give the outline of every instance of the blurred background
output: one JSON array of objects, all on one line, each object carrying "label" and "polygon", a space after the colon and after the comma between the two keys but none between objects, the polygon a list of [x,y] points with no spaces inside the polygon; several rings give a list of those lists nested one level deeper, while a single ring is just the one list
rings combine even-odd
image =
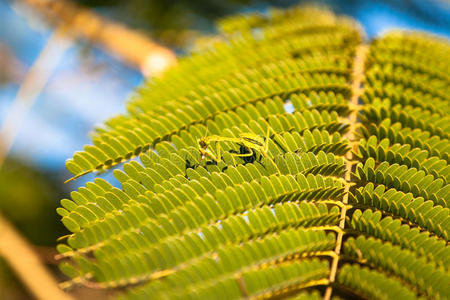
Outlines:
[{"label": "blurred background", "polygon": [[[135,89],[153,69],[163,68],[172,58],[164,51],[166,47],[178,56],[188,52],[194,39],[214,32],[214,20],[237,12],[264,11],[271,5],[284,7],[305,1],[213,0],[75,0],[66,1],[34,0],[12,1],[0,0],[0,134],[0,142],[7,151],[0,152],[0,211],[31,244],[41,258],[57,272],[54,259],[56,239],[66,233],[55,211],[60,199],[69,197],[70,192],[92,179],[94,175],[86,176],[68,184],[62,184],[71,175],[64,168],[64,161],[90,141],[89,132],[107,118],[125,111],[125,102]],[[344,0],[340,1],[313,1],[331,7],[335,12],[352,16],[362,24],[369,38],[375,37],[393,28],[401,28],[423,30],[450,37],[450,2],[441,0],[410,0],[368,1]],[[151,41],[161,45],[149,49],[158,55],[141,62],[142,53],[124,54],[103,40],[75,30],[75,34],[59,34],[62,24],[81,9],[95,17],[109,18],[108,25],[119,26],[126,37],[136,33],[137,42]],[[0,299],[32,299],[4,261],[0,257]],[[77,297],[85,299],[99,296],[89,292],[77,291]],[[110,173],[101,175],[114,183]],[[77,26],[75,21],[70,20],[70,26]],[[57,10],[64,9],[64,15]]]}]

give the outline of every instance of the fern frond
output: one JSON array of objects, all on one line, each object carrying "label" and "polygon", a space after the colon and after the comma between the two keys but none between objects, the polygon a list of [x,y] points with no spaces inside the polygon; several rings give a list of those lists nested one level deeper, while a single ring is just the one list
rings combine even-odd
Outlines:
[{"label": "fern frond", "polygon": [[356,239],[351,238],[345,243],[346,253],[356,259],[363,260],[363,263],[373,264],[388,272],[391,272],[403,280],[404,280],[418,289],[418,292],[425,294],[430,298],[446,298],[450,291],[449,286],[444,284],[450,280],[449,274],[443,270],[428,262],[424,258],[420,258],[410,251],[387,243],[383,243],[377,239],[367,238],[361,236]]},{"label": "fern frond", "polygon": [[448,184],[450,179],[450,167],[446,161],[436,156],[431,156],[428,151],[417,148],[413,148],[408,144],[403,144],[397,143],[392,145],[387,138],[380,141],[379,142],[376,136],[372,136],[367,140],[361,140],[357,155],[359,160],[364,161],[371,157],[378,162],[382,162],[385,161],[391,164],[407,165],[408,169],[412,167],[423,171],[428,175],[433,175],[435,179],[442,178],[446,184]]},{"label": "fern frond", "polygon": [[417,256],[421,257],[425,257],[431,262],[435,264],[444,266],[447,271],[450,267],[450,249],[446,245],[446,241],[436,238],[429,238],[430,233],[426,232],[422,232],[416,228],[412,228],[406,224],[402,224],[401,220],[390,217],[386,217],[382,218],[382,214],[379,210],[375,212],[367,208],[364,212],[357,210],[353,213],[351,223],[351,228],[364,234],[372,236],[392,243],[408,250],[415,251]]},{"label": "fern frond", "polygon": [[[121,188],[98,178],[71,193],[71,199],[63,199],[57,211],[63,223],[72,233],[58,247],[61,269],[70,279],[62,287],[77,285],[114,290],[120,299],[236,299],[240,298],[341,299],[349,297],[379,299],[445,299],[450,293],[448,288],[450,260],[449,239],[450,222],[449,63],[450,46],[447,40],[418,33],[394,32],[365,44],[359,27],[351,20],[322,9],[301,6],[286,10],[273,9],[267,14],[241,15],[221,22],[222,35],[216,41],[181,59],[179,64],[160,78],[148,80],[132,97],[128,105],[128,114],[112,118],[93,134],[93,144],[76,153],[65,164],[76,178],[90,172],[102,172],[124,162],[123,169],[112,171]],[[216,154],[207,158],[206,149]]]},{"label": "fern frond", "polygon": [[338,281],[342,286],[352,290],[352,292],[362,298],[385,299],[401,299],[410,300],[417,299],[417,296],[407,287],[402,285],[401,280],[394,280],[387,275],[377,271],[371,270],[365,267],[361,267],[355,264],[351,265],[347,264],[342,267],[338,276]]},{"label": "fern frond", "polygon": [[450,210],[439,205],[435,205],[431,200],[426,201],[423,197],[415,197],[410,193],[406,193],[399,191],[394,188],[388,189],[383,185],[378,185],[375,189],[373,183],[368,183],[364,188],[360,188],[355,191],[355,195],[352,200],[355,203],[363,206],[376,208],[388,214],[401,218],[406,222],[410,222],[411,225],[420,226],[421,229],[425,229],[443,238],[448,242],[449,234]]},{"label": "fern frond", "polygon": [[426,175],[424,171],[419,171],[414,168],[408,168],[407,166],[395,164],[390,165],[389,163],[384,162],[375,167],[375,161],[372,157],[366,160],[365,165],[358,164],[355,175],[360,182],[372,182],[376,184],[380,184],[397,189],[406,193],[410,192],[416,197],[422,197],[426,200],[431,200],[436,204],[448,207],[450,196],[450,185],[445,185],[443,180],[439,178],[435,180],[432,175]]}]

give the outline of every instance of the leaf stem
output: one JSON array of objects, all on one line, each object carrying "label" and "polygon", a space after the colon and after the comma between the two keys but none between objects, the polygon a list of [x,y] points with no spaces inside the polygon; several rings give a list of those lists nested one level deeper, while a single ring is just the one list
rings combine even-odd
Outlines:
[{"label": "leaf stem", "polygon": [[[368,46],[366,44],[362,44],[357,47],[353,65],[352,84],[351,86],[352,94],[350,101],[350,106],[358,106],[359,98],[362,93],[362,80],[364,76],[364,69],[365,61],[368,50]],[[347,207],[349,195],[350,185],[345,185],[345,193],[342,201],[344,205],[341,209],[341,214],[339,226],[342,230],[337,234],[335,251],[336,255],[333,259],[330,272],[329,280],[330,284],[325,291],[324,300],[330,300],[332,293],[332,284],[335,282],[344,233],[346,215],[348,207]],[[350,183],[353,163],[353,151],[356,150],[357,144],[353,142],[353,147],[347,152],[346,169],[344,179]],[[352,142],[356,136],[355,132],[357,125],[357,111],[355,110],[350,113],[348,118],[350,125],[350,129],[345,137]]]}]

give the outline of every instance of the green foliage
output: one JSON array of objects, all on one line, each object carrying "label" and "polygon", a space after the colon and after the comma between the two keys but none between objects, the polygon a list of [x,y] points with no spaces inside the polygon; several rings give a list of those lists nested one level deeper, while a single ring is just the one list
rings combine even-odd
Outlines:
[{"label": "green foliage", "polygon": [[[180,60],[179,65],[160,78],[150,80],[134,94],[128,105],[129,114],[111,119],[94,133],[93,146],[87,146],[67,162],[67,168],[77,177],[90,172],[103,171],[138,156],[113,172],[122,187],[117,188],[100,178],[71,193],[71,200],[64,198],[58,211],[64,224],[72,233],[58,248],[63,260],[60,267],[71,279],[62,286],[68,287],[75,284],[119,290],[118,297],[125,299],[191,299],[269,298],[318,299],[331,287],[334,298],[412,299],[419,298],[446,299],[450,293],[448,286],[450,261],[449,234],[450,223],[449,110],[449,47],[448,41],[418,33],[394,32],[365,45],[358,27],[353,21],[316,8],[298,7],[286,11],[274,10],[267,15],[252,15],[226,19],[222,24],[221,41]],[[231,138],[247,132],[265,137],[269,128],[267,157],[254,148],[254,155],[239,158],[236,153],[249,153],[244,145]],[[202,157],[198,139],[211,135],[230,138],[220,142],[221,162]]]}]

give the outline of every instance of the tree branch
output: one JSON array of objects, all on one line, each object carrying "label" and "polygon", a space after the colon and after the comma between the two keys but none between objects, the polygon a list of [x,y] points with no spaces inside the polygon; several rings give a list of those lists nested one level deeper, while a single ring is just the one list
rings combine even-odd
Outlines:
[{"label": "tree branch", "polygon": [[68,31],[72,35],[78,38],[84,39],[99,46],[128,64],[139,69],[146,75],[158,75],[169,67],[176,63],[176,56],[171,50],[152,41],[142,33],[131,29],[98,15],[91,10],[82,7],[73,3],[68,0],[22,0],[22,2],[33,8],[44,16],[48,21],[57,26],[63,25]]},{"label": "tree branch", "polygon": [[69,300],[73,298],[66,294],[58,287],[57,283],[43,265],[38,256],[31,250],[33,248],[28,243],[13,227],[0,213],[0,254],[10,266],[37,299],[48,300]]}]

